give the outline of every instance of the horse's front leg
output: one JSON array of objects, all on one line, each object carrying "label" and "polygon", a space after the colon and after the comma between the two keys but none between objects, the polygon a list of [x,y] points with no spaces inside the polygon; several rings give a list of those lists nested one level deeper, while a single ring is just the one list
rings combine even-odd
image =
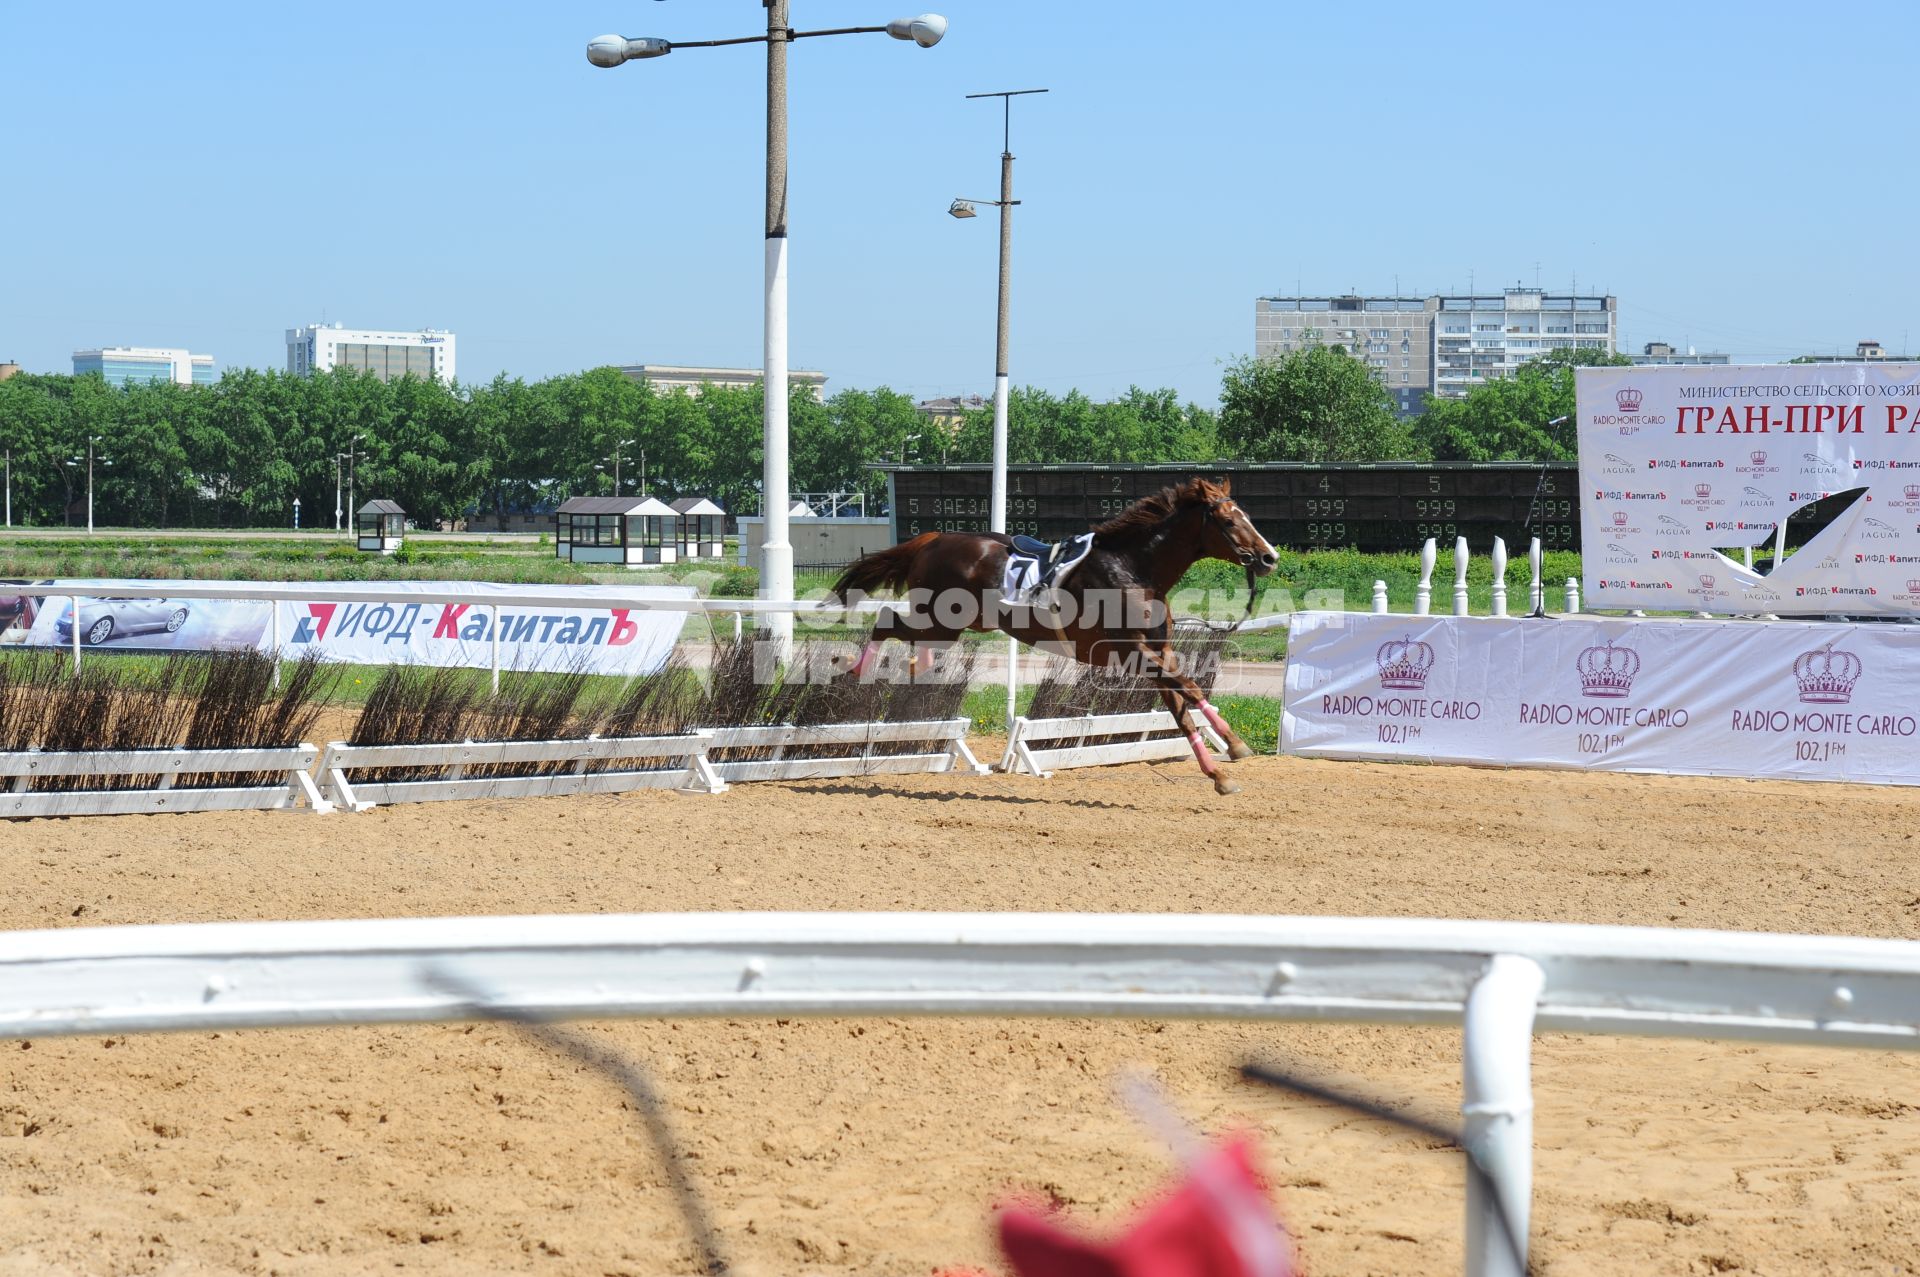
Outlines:
[{"label": "horse's front leg", "polygon": [[1229,774],[1227,768],[1214,760],[1201,735],[1190,719],[1190,710],[1205,700],[1191,681],[1176,673],[1160,660],[1144,637],[1135,636],[1135,653],[1142,665],[1142,671],[1155,682],[1179,730],[1185,735],[1204,774],[1212,780],[1217,794],[1228,795],[1239,792],[1241,787]]},{"label": "horse's front leg", "polygon": [[1216,733],[1227,743],[1229,758],[1236,761],[1251,757],[1254,753],[1190,677],[1179,672],[1177,655],[1169,644],[1162,644],[1161,651],[1163,668],[1180,683],[1185,696],[1199,709]]}]

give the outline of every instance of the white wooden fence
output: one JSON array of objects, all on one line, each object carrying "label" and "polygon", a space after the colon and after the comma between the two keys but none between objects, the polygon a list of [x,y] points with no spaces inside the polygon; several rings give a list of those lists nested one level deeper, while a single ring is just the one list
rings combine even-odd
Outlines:
[{"label": "white wooden fence", "polygon": [[[617,793],[646,788],[673,788],[688,792],[719,793],[727,788],[708,762],[705,753],[714,736],[710,731],[658,737],[590,737],[574,740],[467,742],[448,744],[355,745],[343,742],[329,743],[319,765],[322,788],[337,805],[360,812],[378,805],[435,800],[554,796],[587,793]],[[537,775],[468,777],[465,769],[514,764],[570,765],[568,770]],[[438,768],[440,775],[402,780],[354,778],[352,772],[395,768]],[[665,765],[642,767],[631,764],[665,759]],[[628,764],[588,771],[593,764]]]},{"label": "white wooden fence", "polygon": [[[466,1019],[474,1009],[448,987],[486,990],[485,1006],[552,1017],[844,1015],[1129,1016],[1463,1024],[1466,1140],[1524,1237],[1531,1186],[1530,1040],[1536,1029],[1920,1049],[1920,941],[1546,924],[1350,918],[1051,914],[700,913],[213,924],[64,929],[0,934],[0,1038]],[[1469,1197],[1466,1268],[1475,1275],[1519,1272],[1497,1237],[1491,1203]]]},{"label": "white wooden fence", "polygon": [[[311,744],[260,748],[31,752],[0,753],[0,782],[9,782],[7,792],[0,793],[0,817],[43,817],[80,815],[275,809],[301,807],[317,812],[329,812],[333,806],[318,790],[309,774],[319,753]],[[73,777],[145,777],[138,787],[104,789],[32,790],[36,778]],[[180,777],[223,773],[254,774],[254,779],[217,787],[181,787]]]},{"label": "white wooden fence", "polygon": [[[770,758],[747,760],[712,760],[713,770],[725,781],[795,780],[884,774],[943,773],[958,769],[984,775],[989,769],[978,762],[965,741],[969,719],[955,719],[901,722],[849,723],[806,726],[753,726],[713,729],[709,749],[770,749]],[[923,747],[910,753],[875,754],[875,745],[910,742]],[[861,748],[856,756],[838,752],[854,745]]]},{"label": "white wooden fence", "polygon": [[[1016,717],[1000,767],[1005,772],[1045,778],[1056,769],[1189,757],[1192,749],[1184,735],[1154,735],[1175,730],[1169,714],[1164,709],[1123,714],[1087,715],[1056,719]],[[1210,749],[1223,762],[1228,747],[1202,715],[1189,714]],[[1134,735],[1135,740],[1087,744],[1089,738]]]}]

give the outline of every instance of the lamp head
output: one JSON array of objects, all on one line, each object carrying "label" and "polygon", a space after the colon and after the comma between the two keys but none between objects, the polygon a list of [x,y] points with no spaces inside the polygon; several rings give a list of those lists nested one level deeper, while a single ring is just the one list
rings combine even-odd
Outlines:
[{"label": "lamp head", "polygon": [[651,37],[631,38],[610,34],[597,37],[590,41],[587,47],[587,59],[596,66],[607,68],[617,67],[627,61],[662,56],[672,51],[670,41]]},{"label": "lamp head", "polygon": [[975,218],[977,214],[974,205],[965,199],[956,198],[952,203],[948,211],[951,216],[960,219]]},{"label": "lamp head", "polygon": [[911,18],[900,18],[889,21],[886,27],[887,33],[895,39],[912,41],[924,49],[937,45],[947,31],[947,21],[942,15],[928,13]]}]

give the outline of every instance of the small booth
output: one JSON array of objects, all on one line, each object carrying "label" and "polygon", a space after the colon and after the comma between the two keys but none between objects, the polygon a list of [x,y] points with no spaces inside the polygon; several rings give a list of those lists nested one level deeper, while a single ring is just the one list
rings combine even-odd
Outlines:
[{"label": "small booth", "polygon": [[356,526],[359,551],[391,554],[402,547],[406,524],[406,514],[402,507],[393,501],[376,499],[368,502],[356,514]]},{"label": "small booth", "polygon": [[678,541],[681,557],[685,559],[720,559],[724,557],[725,511],[707,497],[691,496],[674,501],[671,508],[678,518]]},{"label": "small booth", "polygon": [[580,564],[608,564],[635,566],[674,563],[680,556],[677,511],[655,498],[636,496],[611,497],[575,497],[561,504],[555,514],[556,557]]}]

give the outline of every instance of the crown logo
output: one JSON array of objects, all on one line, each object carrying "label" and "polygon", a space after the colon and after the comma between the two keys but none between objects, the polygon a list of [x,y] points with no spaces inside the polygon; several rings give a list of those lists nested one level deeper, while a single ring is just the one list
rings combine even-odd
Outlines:
[{"label": "crown logo", "polygon": [[1706,589],[1711,590],[1715,588],[1716,580],[1716,576],[1709,574],[1701,574],[1698,578],[1701,586]]},{"label": "crown logo", "polygon": [[1750,461],[1753,466],[1762,466],[1766,464],[1768,453],[1763,450],[1755,450],[1750,453]]},{"label": "crown logo", "polygon": [[1710,497],[1712,489],[1710,484],[1704,483],[1697,483],[1694,488],[1696,497],[1703,500]]},{"label": "crown logo", "polygon": [[1904,487],[1903,491],[1906,500],[1911,501],[1920,501],[1920,484],[1909,484]]},{"label": "crown logo", "polygon": [[1625,527],[1628,522],[1628,514],[1623,511],[1617,511],[1613,513],[1612,520],[1615,527]]},{"label": "crown logo", "polygon": [[1582,695],[1593,698],[1620,699],[1629,696],[1634,679],[1641,667],[1641,659],[1633,649],[1614,646],[1610,640],[1606,645],[1586,648],[1576,660],[1576,668],[1582,684]]},{"label": "crown logo", "polygon": [[1913,579],[1909,579],[1906,583],[1907,590],[1911,593],[1920,594],[1920,580]]},{"label": "crown logo", "polygon": [[1863,670],[1861,659],[1851,652],[1836,651],[1831,643],[1820,648],[1801,654],[1793,663],[1793,672],[1798,684],[1800,702],[1819,704],[1845,704],[1850,702],[1853,687]]},{"label": "crown logo", "polygon": [[1621,412],[1630,413],[1637,413],[1641,407],[1642,393],[1636,389],[1630,388],[1624,388],[1616,393],[1616,404]]},{"label": "crown logo", "polygon": [[1394,690],[1422,690],[1435,659],[1432,647],[1424,642],[1411,640],[1410,636],[1386,642],[1377,649],[1376,657],[1381,687]]}]

